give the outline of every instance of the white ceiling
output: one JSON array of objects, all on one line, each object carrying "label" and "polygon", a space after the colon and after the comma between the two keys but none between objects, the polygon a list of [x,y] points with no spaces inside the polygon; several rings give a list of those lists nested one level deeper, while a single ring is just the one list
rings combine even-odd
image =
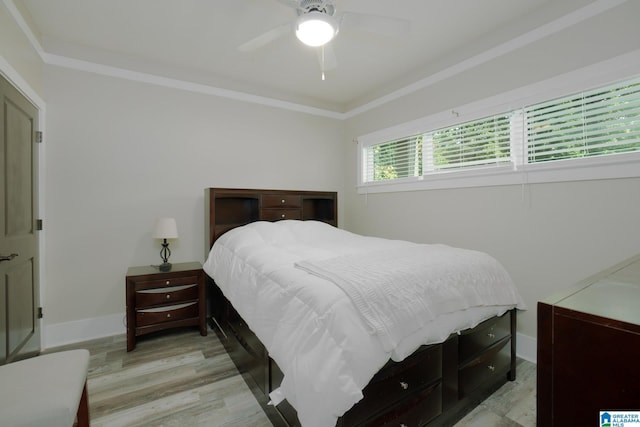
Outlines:
[{"label": "white ceiling", "polygon": [[551,22],[607,0],[334,0],[336,10],[402,18],[411,21],[411,32],[406,36],[395,38],[357,30],[343,25],[333,44],[339,67],[327,73],[323,82],[315,50],[301,44],[291,33],[253,52],[245,53],[238,51],[238,46],[272,28],[295,20],[296,11],[275,0],[5,0],[5,4],[12,4],[28,25],[44,52],[60,60],[77,59],[253,95],[339,112],[348,111],[410,85],[469,57],[479,54]]}]

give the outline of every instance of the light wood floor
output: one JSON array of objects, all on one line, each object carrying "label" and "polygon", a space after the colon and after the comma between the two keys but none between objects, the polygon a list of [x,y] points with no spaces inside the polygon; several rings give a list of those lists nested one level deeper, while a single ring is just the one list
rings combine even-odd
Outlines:
[{"label": "light wood floor", "polygon": [[[139,338],[135,351],[126,353],[126,336],[121,335],[48,350],[47,353],[74,348],[87,348],[91,354],[88,379],[88,385],[91,425],[95,427],[136,426],[192,427],[199,426],[222,427],[271,427],[272,425],[248,388],[213,331],[203,338],[195,329],[182,329]],[[517,381],[506,384],[456,425],[456,427],[535,427],[535,365],[524,361],[518,361]]]}]

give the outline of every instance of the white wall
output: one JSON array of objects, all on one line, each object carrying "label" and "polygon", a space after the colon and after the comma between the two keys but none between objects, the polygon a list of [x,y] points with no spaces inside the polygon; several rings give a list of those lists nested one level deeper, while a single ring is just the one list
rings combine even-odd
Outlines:
[{"label": "white wall", "polygon": [[[519,332],[535,344],[537,301],[584,278],[640,252],[640,178],[471,188],[360,195],[356,194],[356,145],[351,141],[359,136],[433,114],[453,110],[460,106],[531,84],[636,50],[640,39],[640,27],[633,22],[640,13],[640,2],[627,2],[622,6],[572,27],[570,31],[561,31],[459,73],[455,73],[421,90],[352,118],[347,124],[345,155],[349,169],[343,206],[346,213],[345,227],[355,232],[425,242],[437,242],[486,251],[503,263],[514,279],[530,309],[519,317]],[[528,358],[535,359],[535,346],[529,349]]]},{"label": "white wall", "polygon": [[588,276],[640,252],[640,228],[637,223],[640,216],[640,179],[620,179],[561,183],[379,194],[356,196],[356,200],[347,207],[347,227],[359,233],[431,243],[444,243],[456,246],[486,251],[502,262],[510,273],[530,309],[519,316],[519,331],[532,338],[536,337],[536,305],[537,301]]},{"label": "white wall", "polygon": [[343,122],[329,119],[57,67],[46,66],[44,86],[48,105],[46,145],[46,257],[44,298],[46,327],[45,347],[98,335],[124,331],[122,319],[125,308],[124,278],[128,266],[158,264],[160,244],[150,237],[155,220],[159,216],[176,217],[180,239],[171,244],[171,262],[204,260],[204,189],[209,187],[269,188],[343,191],[345,165],[342,160]]},{"label": "white wall", "polygon": [[[530,308],[520,318],[519,330],[527,337],[536,337],[535,308],[537,300],[640,251],[640,180],[624,179],[363,195],[356,194],[356,147],[351,141],[360,135],[469,103],[638,49],[640,2],[628,1],[621,6],[508,53],[496,57],[404,97],[341,122],[288,111],[49,66],[43,67],[36,53],[1,6],[0,15],[0,70],[6,62],[27,88],[47,101],[44,168],[45,262],[42,272],[45,347],[124,331],[124,276],[128,266],[158,263],[160,245],[150,237],[154,218],[166,214],[177,218],[181,238],[171,246],[173,262],[203,259],[203,189],[214,186],[339,190],[339,221],[345,228],[362,233],[427,242],[441,242],[489,251],[507,266]],[[452,65],[479,52],[471,49],[440,62]],[[515,25],[505,31],[519,34]]]}]

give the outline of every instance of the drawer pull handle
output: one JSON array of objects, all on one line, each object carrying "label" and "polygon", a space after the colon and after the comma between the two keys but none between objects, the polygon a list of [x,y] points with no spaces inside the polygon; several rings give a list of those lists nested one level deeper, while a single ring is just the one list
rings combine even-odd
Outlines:
[{"label": "drawer pull handle", "polygon": [[497,336],[493,333],[489,333],[486,335],[490,338],[494,338]]},{"label": "drawer pull handle", "polygon": [[404,382],[400,382],[400,385],[403,390],[407,390],[409,386],[408,383]]},{"label": "drawer pull handle", "polygon": [[405,424],[403,423],[399,425],[401,426],[399,427],[409,427]]},{"label": "drawer pull handle", "polygon": [[170,299],[171,298],[170,294],[166,294],[166,299]]},{"label": "drawer pull handle", "polygon": [[168,279],[166,282],[166,285],[169,285],[170,283],[170,282]]},{"label": "drawer pull handle", "polygon": [[495,367],[491,365],[487,365],[489,366],[487,368],[492,372],[494,372],[495,371]]},{"label": "drawer pull handle", "polygon": [[281,202],[283,205],[285,203],[285,199],[282,199]]},{"label": "drawer pull handle", "polygon": [[167,314],[167,318],[171,318],[171,314],[169,314],[171,313]]},{"label": "drawer pull handle", "polygon": [[283,214],[282,213],[281,218],[285,218],[286,216],[287,215]]}]

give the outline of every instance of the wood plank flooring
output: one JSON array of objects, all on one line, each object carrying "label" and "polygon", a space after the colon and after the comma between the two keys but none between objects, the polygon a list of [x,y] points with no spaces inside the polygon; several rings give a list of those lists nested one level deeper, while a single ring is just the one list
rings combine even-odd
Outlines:
[{"label": "wood plank flooring", "polygon": [[[207,337],[201,337],[195,328],[173,330],[139,338],[135,351],[126,352],[126,336],[121,335],[50,349],[46,353],[76,348],[87,348],[91,354],[88,379],[88,385],[91,425],[95,427],[124,427],[143,426],[166,427],[273,427],[212,330]],[[454,426],[458,427],[535,427],[535,364],[518,360],[517,381],[506,384]]]}]

